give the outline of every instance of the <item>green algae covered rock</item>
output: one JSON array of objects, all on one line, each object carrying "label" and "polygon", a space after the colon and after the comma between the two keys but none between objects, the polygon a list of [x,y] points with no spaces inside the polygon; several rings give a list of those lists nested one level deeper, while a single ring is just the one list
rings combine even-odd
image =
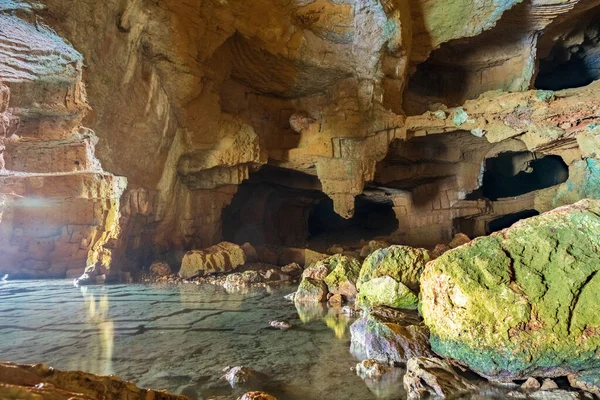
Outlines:
[{"label": "green algae covered rock", "polygon": [[294,302],[323,302],[327,300],[327,288],[326,284],[322,281],[310,278],[303,278],[299,286],[294,298]]},{"label": "green algae covered rock", "polygon": [[388,276],[384,276],[370,280],[362,284],[358,298],[357,303],[360,307],[367,308],[377,306],[385,306],[402,309],[417,309],[418,302],[418,298],[408,287]]},{"label": "green algae covered rock", "polygon": [[406,286],[414,292],[418,292],[419,288],[419,278],[424,268],[426,263],[430,260],[430,256],[427,250],[419,248],[415,248],[407,246],[394,245],[392,246],[374,251],[363,263],[357,283],[359,290],[363,283],[378,277],[389,276]]},{"label": "green algae covered rock", "polygon": [[431,344],[434,351],[444,357],[450,358],[484,376],[498,380],[522,379],[530,376],[553,377],[600,367],[600,231],[600,201],[584,200],[574,205],[559,208],[539,216],[524,220],[503,231],[477,239],[456,249],[447,252],[427,265],[421,277],[421,312],[431,332]]},{"label": "green algae covered rock", "polygon": [[356,283],[361,269],[361,265],[359,261],[352,257],[341,255],[335,255],[322,261],[322,262],[328,266],[330,273],[326,276],[324,280],[330,292],[334,294],[340,294],[346,297],[347,299],[356,297],[357,292]]}]

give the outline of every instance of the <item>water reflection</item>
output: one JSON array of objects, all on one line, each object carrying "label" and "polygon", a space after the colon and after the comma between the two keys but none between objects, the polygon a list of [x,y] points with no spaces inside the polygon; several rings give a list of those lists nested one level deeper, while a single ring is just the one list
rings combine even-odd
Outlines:
[{"label": "water reflection", "polygon": [[97,332],[89,344],[89,355],[82,361],[84,365],[77,368],[79,369],[97,371],[98,374],[108,375],[114,373],[112,364],[114,345],[114,322],[110,319],[109,310],[110,312],[108,294],[96,295],[88,291],[88,287],[82,286],[80,289],[84,299],[85,307],[87,311],[87,323],[92,332]]},{"label": "water reflection", "polygon": [[337,338],[341,340],[344,336],[348,327],[352,321],[348,316],[342,313],[341,307],[328,307],[325,303],[315,302],[295,302],[295,306],[300,319],[304,323],[306,323],[317,320],[323,320],[328,327],[332,330]]}]

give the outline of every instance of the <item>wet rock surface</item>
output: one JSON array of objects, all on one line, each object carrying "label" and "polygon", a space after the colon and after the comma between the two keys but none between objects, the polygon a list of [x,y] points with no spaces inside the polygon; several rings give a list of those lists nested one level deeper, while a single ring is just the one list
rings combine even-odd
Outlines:
[{"label": "wet rock surface", "polygon": [[7,363],[0,363],[0,399],[63,400],[81,399],[86,400],[146,400],[150,399],[161,400],[191,400],[188,396],[170,395],[165,391],[159,391],[139,388],[133,383],[124,381],[114,376],[100,376],[78,371],[64,371],[48,367],[44,364],[28,365],[22,365]]},{"label": "wet rock surface", "polygon": [[417,357],[408,360],[406,366],[407,370],[404,379],[404,386],[408,393],[408,399],[417,399],[429,397],[445,398],[454,397],[460,394],[471,392],[476,390],[477,386],[460,376],[454,369],[449,362],[438,358]]},{"label": "wet rock surface", "polygon": [[351,335],[351,352],[359,359],[369,359],[388,364],[399,363],[404,363],[412,357],[433,357],[434,355],[429,346],[429,331],[423,324],[409,325],[402,325],[407,321],[406,319],[394,321],[387,320],[372,314],[366,314],[351,325],[350,329]]}]

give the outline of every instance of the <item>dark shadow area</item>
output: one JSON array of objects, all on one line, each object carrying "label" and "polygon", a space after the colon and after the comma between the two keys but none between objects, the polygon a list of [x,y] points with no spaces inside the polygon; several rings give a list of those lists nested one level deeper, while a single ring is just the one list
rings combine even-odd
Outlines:
[{"label": "dark shadow area", "polygon": [[[565,182],[569,176],[568,167],[559,155],[540,156],[527,152],[506,152],[486,160],[482,186],[478,192],[486,199],[495,200],[502,198],[518,196]],[[473,193],[468,197],[472,198],[478,194]]]},{"label": "dark shadow area", "polygon": [[[589,84],[599,78],[598,68],[595,69],[591,62],[581,57],[585,54],[574,54],[567,61],[562,63],[554,59],[550,60],[540,60],[539,67],[539,71],[535,83],[535,89],[551,90],[555,91],[564,89],[581,87]],[[599,51],[598,65],[600,68],[600,53]]]},{"label": "dark shadow area", "polygon": [[511,226],[515,223],[523,219],[529,218],[540,214],[538,211],[531,209],[515,213],[506,215],[491,221],[488,224],[486,233],[489,234],[502,230]]},{"label": "dark shadow area", "polygon": [[310,238],[312,239],[333,234],[338,234],[343,238],[345,235],[352,236],[358,235],[357,239],[366,239],[378,236],[384,236],[389,235],[398,229],[398,222],[395,215],[392,202],[378,199],[374,200],[366,196],[357,196],[355,203],[355,213],[353,217],[349,219],[345,219],[341,217],[334,212],[332,200],[328,198],[321,201],[312,209],[308,222]]},{"label": "dark shadow area", "polygon": [[548,90],[560,90],[585,86],[600,78],[600,8],[596,8],[574,26],[567,26],[567,30],[553,45],[548,54],[539,60],[539,67],[534,88]]}]

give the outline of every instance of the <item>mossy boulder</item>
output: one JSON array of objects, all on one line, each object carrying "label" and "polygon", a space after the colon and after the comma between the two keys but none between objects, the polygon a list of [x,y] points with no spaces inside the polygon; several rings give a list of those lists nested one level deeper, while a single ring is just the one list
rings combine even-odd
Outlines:
[{"label": "mossy boulder", "polygon": [[553,377],[600,367],[600,220],[600,201],[584,200],[575,205],[559,208],[545,214],[522,221],[503,231],[477,239],[456,249],[447,252],[427,265],[421,277],[421,312],[431,332],[431,344],[434,351],[444,357],[450,358],[484,376],[499,380],[523,379],[530,376]]},{"label": "mossy boulder", "polygon": [[367,308],[378,306],[385,306],[402,309],[417,309],[418,302],[418,298],[408,287],[388,276],[384,276],[370,280],[362,284],[358,298],[357,303],[360,307]]},{"label": "mossy boulder", "polygon": [[426,264],[430,259],[427,249],[415,248],[407,246],[393,245],[392,246],[374,251],[364,262],[360,271],[357,283],[357,287],[360,289],[362,284],[372,279],[385,276],[389,276],[403,284],[411,290],[417,293],[419,290],[419,278]]},{"label": "mossy boulder", "polygon": [[357,292],[356,283],[361,269],[361,265],[359,261],[352,257],[341,255],[336,255],[322,261],[322,262],[328,265],[330,272],[324,279],[324,281],[327,285],[329,292],[342,295],[348,299],[356,297]]},{"label": "mossy boulder", "polygon": [[327,300],[327,293],[328,293],[326,284],[323,281],[310,278],[303,278],[299,286],[294,298],[295,302],[323,302]]}]

